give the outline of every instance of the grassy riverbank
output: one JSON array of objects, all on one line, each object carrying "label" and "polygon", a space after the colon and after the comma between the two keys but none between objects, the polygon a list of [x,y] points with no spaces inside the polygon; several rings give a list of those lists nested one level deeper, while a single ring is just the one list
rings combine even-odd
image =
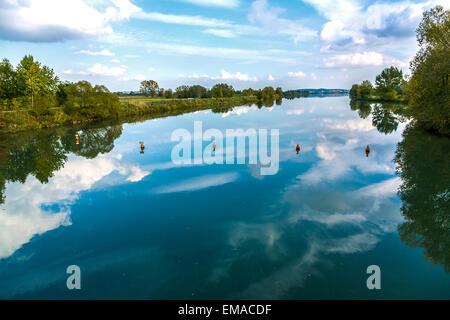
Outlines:
[{"label": "grassy riverbank", "polygon": [[62,107],[56,107],[51,109],[47,114],[36,117],[31,110],[27,110],[7,111],[1,112],[3,125],[0,131],[0,133],[9,133],[61,126],[72,126],[76,124],[112,119],[124,120],[141,116],[148,115],[152,118],[163,117],[201,110],[213,109],[243,105],[250,105],[258,102],[257,98],[252,95],[247,97],[214,98],[200,99],[148,99],[144,98],[134,99],[120,99],[120,109],[113,115],[99,119],[98,117],[88,118],[82,118],[75,115],[71,115],[64,111]]}]

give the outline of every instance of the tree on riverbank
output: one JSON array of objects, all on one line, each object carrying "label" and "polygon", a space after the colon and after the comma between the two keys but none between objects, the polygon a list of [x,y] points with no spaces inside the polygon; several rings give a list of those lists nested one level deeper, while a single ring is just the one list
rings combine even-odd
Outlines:
[{"label": "tree on riverbank", "polygon": [[144,96],[148,96],[155,97],[159,90],[159,86],[157,82],[153,80],[145,80],[141,82],[140,87],[140,91]]},{"label": "tree on riverbank", "polygon": [[[375,91],[378,97],[382,99],[387,101],[394,100],[398,98],[403,96],[406,83],[402,71],[392,65],[391,67],[384,69],[380,74],[376,76],[375,85],[376,83]],[[364,81],[361,86],[360,90],[367,90],[364,85]],[[362,91],[360,96],[364,97],[363,95],[367,91]]]},{"label": "tree on riverbank", "polygon": [[421,48],[412,61],[410,65],[412,73],[411,78],[406,89],[409,101],[410,112],[418,125],[427,129],[435,131],[445,135],[450,135],[450,94],[449,85],[450,63],[450,10],[445,10],[440,6],[438,6],[424,13],[422,21],[417,30],[417,39]]},{"label": "tree on riverbank", "polygon": [[404,92],[406,84],[402,71],[392,65],[391,67],[383,69],[380,74],[376,76],[375,88],[369,80],[363,81],[360,85],[354,84],[351,89],[349,94],[351,99],[367,99],[389,101],[400,100],[404,99]]}]

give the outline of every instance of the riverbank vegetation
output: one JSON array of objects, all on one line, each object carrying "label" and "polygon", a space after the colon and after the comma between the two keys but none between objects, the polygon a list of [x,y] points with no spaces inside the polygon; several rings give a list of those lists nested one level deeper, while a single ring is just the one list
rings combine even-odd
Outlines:
[{"label": "riverbank vegetation", "polygon": [[391,67],[384,69],[380,74],[376,76],[375,86],[368,80],[363,81],[360,85],[354,84],[351,89],[349,94],[351,99],[359,100],[376,101],[402,102],[406,101],[405,92],[406,83],[407,83],[402,71],[392,65]]},{"label": "riverbank vegetation", "polygon": [[438,6],[425,12],[417,30],[417,38],[420,48],[410,65],[411,74],[408,80],[404,77],[402,71],[392,66],[383,70],[376,78],[374,87],[370,81],[366,80],[359,84],[354,84],[350,91],[350,97],[352,101],[380,102],[401,102],[407,104],[408,114],[414,119],[414,124],[427,130],[440,134],[450,136],[450,94],[449,85],[450,63],[450,11]]},{"label": "riverbank vegetation", "polygon": [[119,119],[147,114],[164,116],[200,110],[217,108],[221,109],[235,106],[256,104],[260,106],[273,106],[275,100],[279,105],[283,96],[282,89],[269,87],[257,90],[249,89],[242,91],[237,91],[230,85],[223,83],[217,84],[210,89],[198,85],[186,86],[179,86],[175,90],[160,88],[159,84],[153,80],[141,81],[140,95],[134,95],[120,96],[112,93],[103,85],[93,85],[86,81],[80,81],[75,83],[61,82],[52,69],[42,65],[31,56],[25,56],[15,69],[6,58],[0,64],[0,132],[5,133],[44,128],[110,119]]}]

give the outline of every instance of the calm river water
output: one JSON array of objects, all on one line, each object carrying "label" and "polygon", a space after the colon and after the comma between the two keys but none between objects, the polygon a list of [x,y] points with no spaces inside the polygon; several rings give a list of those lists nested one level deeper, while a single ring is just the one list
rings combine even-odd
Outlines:
[{"label": "calm river water", "polygon": [[[81,299],[364,299],[450,298],[450,206],[449,139],[432,136],[411,127],[400,106],[351,105],[347,97],[288,99],[273,107],[243,106],[220,112],[205,111],[127,124],[105,124],[76,129],[60,129],[11,135],[0,139],[0,185],[2,196],[0,208],[0,298]],[[261,175],[261,164],[216,164],[176,165],[171,159],[171,151],[177,143],[170,139],[175,129],[185,129],[193,134],[195,121],[201,121],[203,129],[217,129],[224,133],[229,129],[279,129],[279,171],[273,175]],[[75,264],[81,268],[81,290],[68,290],[66,268]],[[366,283],[369,265],[379,265],[381,272],[381,290],[368,290]],[[145,151],[141,154],[140,141],[145,142]],[[368,144],[372,150],[366,158],[365,149]],[[74,140],[77,133],[81,139],[78,145]],[[299,153],[295,151],[297,143],[302,147]],[[203,141],[204,149],[211,142]]]}]

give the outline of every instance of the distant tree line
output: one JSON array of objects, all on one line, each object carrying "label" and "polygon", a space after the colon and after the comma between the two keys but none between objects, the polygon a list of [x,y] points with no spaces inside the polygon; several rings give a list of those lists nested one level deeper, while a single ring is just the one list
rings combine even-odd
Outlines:
[{"label": "distant tree line", "polygon": [[143,80],[140,85],[140,92],[142,96],[154,98],[163,98],[170,99],[174,98],[181,99],[186,99],[193,98],[191,99],[208,98],[229,98],[237,96],[253,96],[262,101],[265,100],[279,100],[283,98],[283,92],[281,88],[274,88],[269,86],[262,89],[254,89],[250,88],[239,91],[234,89],[232,85],[221,83],[215,85],[210,89],[207,88],[200,85],[186,85],[178,86],[175,90],[160,88],[158,83],[153,80]]}]

